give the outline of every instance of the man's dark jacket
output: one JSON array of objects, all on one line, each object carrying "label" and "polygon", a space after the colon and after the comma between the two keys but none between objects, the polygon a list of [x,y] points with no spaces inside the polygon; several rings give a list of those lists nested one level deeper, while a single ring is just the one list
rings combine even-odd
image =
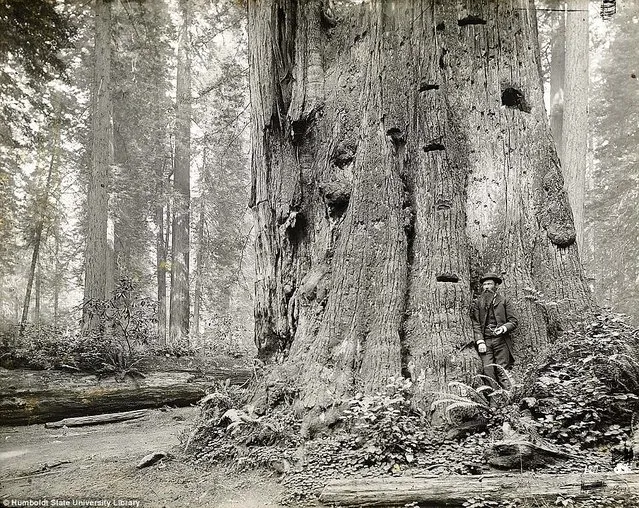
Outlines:
[{"label": "man's dark jacket", "polygon": [[[510,361],[508,368],[514,363],[513,348],[513,343],[511,333],[518,325],[518,320],[513,307],[509,300],[497,292],[492,302],[497,327],[504,325],[508,331],[504,334],[499,336],[504,338],[510,353]],[[487,320],[487,315],[488,309],[483,307],[480,303],[480,299],[475,299],[471,307],[471,318],[473,323],[474,337],[475,343],[480,340],[484,340],[484,330]]]}]

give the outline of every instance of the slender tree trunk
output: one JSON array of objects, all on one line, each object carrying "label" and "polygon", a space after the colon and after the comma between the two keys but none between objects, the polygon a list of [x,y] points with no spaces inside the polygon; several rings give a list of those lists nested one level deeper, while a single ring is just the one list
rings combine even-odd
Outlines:
[{"label": "slender tree trunk", "polygon": [[[87,199],[88,220],[87,227],[87,243],[85,261],[85,277],[84,302],[94,299],[103,300],[107,298],[107,282],[109,258],[108,230],[108,203],[109,181],[108,170],[111,159],[112,128],[111,121],[110,74],[111,56],[110,42],[111,32],[111,6],[108,0],[95,0],[95,74],[93,83],[92,104],[92,160]],[[94,320],[89,320],[85,312],[83,327],[92,328],[95,324]]]},{"label": "slender tree trunk", "polygon": [[42,225],[40,221],[36,226],[36,230],[34,236],[34,245],[30,267],[23,307],[22,310],[22,315],[20,323],[20,336],[22,336],[28,320],[28,313],[30,304],[32,288],[33,286],[38,258],[42,234]]},{"label": "slender tree trunk", "polygon": [[565,95],[563,130],[562,166],[577,233],[577,240],[580,253],[583,246],[585,179],[587,169],[588,137],[588,109],[589,59],[588,55],[589,37],[588,0],[575,0],[570,3],[570,8],[566,15],[566,50]]},{"label": "slender tree trunk", "polygon": [[[169,265],[169,245],[171,234],[171,215],[169,202],[165,200],[165,206],[158,205],[156,212],[156,219],[158,222],[158,232],[156,240],[157,248],[158,276],[158,331],[160,344],[164,345],[167,343],[168,323],[167,278],[167,272]],[[171,188],[170,175],[166,179],[164,183],[165,188]]]},{"label": "slender tree trunk", "polygon": [[117,280],[121,275],[117,265],[116,264],[115,241],[115,221],[110,215],[107,219],[107,240],[106,263],[106,284],[105,291],[107,300],[113,294]]},{"label": "slender tree trunk", "polygon": [[42,285],[42,265],[41,260],[39,255],[38,258],[35,279],[35,294],[34,317],[34,322],[39,325],[41,318],[41,307]]},{"label": "slender tree trunk", "polygon": [[14,322],[18,322],[21,318],[21,311],[23,310],[23,306],[20,305],[23,303],[17,293],[18,292],[14,292],[13,295],[13,318]]},{"label": "slender tree trunk", "polygon": [[[155,218],[157,231],[156,236],[156,255],[157,277],[158,315],[158,331],[159,341],[161,345],[166,345],[167,323],[167,305],[166,301],[167,291],[166,285],[167,259],[167,251],[164,236],[164,210],[160,196],[164,194],[159,191],[155,212]],[[163,188],[163,179],[159,174],[158,186]]]},{"label": "slender tree trunk", "polygon": [[58,324],[59,302],[60,289],[62,277],[62,266],[59,260],[60,247],[60,241],[58,236],[56,233],[55,238],[55,250],[54,254],[55,262],[55,266],[53,290],[53,324],[56,328]]},{"label": "slender tree trunk", "polygon": [[204,238],[205,218],[203,200],[202,198],[200,202],[200,207],[197,234],[198,232],[197,245],[195,283],[194,303],[193,326],[196,338],[200,336],[200,318],[203,282],[204,252]]},{"label": "slender tree trunk", "polygon": [[552,39],[550,81],[550,127],[560,161],[563,161],[562,147],[564,103],[564,84],[565,62],[565,5],[563,1],[557,1],[550,4],[556,10],[554,13],[554,23],[552,35]]},{"label": "slender tree trunk", "polygon": [[[158,336],[160,345],[166,345],[167,333],[167,281],[168,259],[168,231],[170,222],[164,220],[164,206],[167,201],[170,185],[167,175],[166,143],[165,98],[166,91],[165,68],[165,62],[160,49],[163,44],[161,27],[151,30],[149,35],[150,41],[153,46],[155,64],[153,68],[154,83],[153,134],[153,142],[155,149],[155,175],[156,181],[154,218],[156,226],[156,265],[158,312]],[[159,19],[167,19],[166,5],[158,3],[151,6],[155,17]],[[165,228],[167,236],[165,241]]]},{"label": "slender tree trunk", "polygon": [[249,60],[252,110],[252,206],[257,224],[255,335],[260,357],[285,363],[271,375],[287,376],[300,390],[300,408],[319,418],[355,390],[373,394],[402,373],[413,378],[425,393],[475,373],[478,366],[468,308],[481,272],[489,269],[504,274],[504,290],[520,310],[516,357],[525,364],[560,331],[577,324],[591,304],[576,250],[574,227],[543,103],[534,7],[527,1],[453,3],[431,0],[373,1],[360,4],[285,0],[250,0],[249,5]]},{"label": "slender tree trunk", "polygon": [[174,215],[172,233],[171,293],[170,302],[170,342],[188,341],[190,309],[189,281],[190,233],[190,142],[191,96],[190,56],[188,27],[190,23],[190,15],[189,0],[181,0],[182,24],[178,46],[177,87],[176,98],[177,102],[175,146],[174,193]]},{"label": "slender tree trunk", "polygon": [[[52,181],[53,172],[59,161],[60,133],[60,123],[58,118],[56,118],[52,127],[52,135],[50,147],[50,159],[45,182],[45,185],[41,199],[38,203],[37,209],[40,216],[35,228],[32,257],[30,266],[20,324],[20,335],[22,335],[27,322],[32,290],[37,270],[45,219],[47,215],[47,210]],[[39,320],[39,287],[36,287],[36,320]]]}]

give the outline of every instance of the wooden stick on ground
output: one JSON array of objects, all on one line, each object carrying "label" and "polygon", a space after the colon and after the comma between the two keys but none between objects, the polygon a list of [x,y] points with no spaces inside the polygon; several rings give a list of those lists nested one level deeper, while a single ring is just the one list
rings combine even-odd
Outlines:
[{"label": "wooden stick on ground", "polygon": [[393,477],[389,478],[333,480],[328,483],[320,495],[320,501],[326,505],[379,507],[400,506],[413,502],[426,503],[430,506],[462,506],[469,498],[481,496],[486,500],[494,501],[530,498],[540,499],[544,498],[554,500],[558,495],[573,496],[578,499],[601,493],[622,495],[639,492],[639,474],[590,473],[584,474],[551,475],[547,474],[534,476],[526,474],[510,475],[463,476],[459,475],[443,476],[433,476],[425,478],[409,477]]},{"label": "wooden stick on ground", "polygon": [[103,414],[99,415],[82,417],[69,418],[54,422],[45,423],[45,428],[52,429],[64,427],[76,427],[90,425],[96,425],[138,419],[146,416],[149,414],[149,410],[144,409],[142,410],[138,410],[116,413]]}]

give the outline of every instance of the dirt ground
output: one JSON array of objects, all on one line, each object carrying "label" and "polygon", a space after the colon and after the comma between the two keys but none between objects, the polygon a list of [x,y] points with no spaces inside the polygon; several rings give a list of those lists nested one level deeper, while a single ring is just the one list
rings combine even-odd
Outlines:
[{"label": "dirt ground", "polygon": [[[10,499],[46,499],[50,502],[44,506],[79,506],[77,499],[102,501],[102,506],[182,507],[187,506],[227,508],[236,507],[277,507],[283,490],[275,478],[257,473],[238,474],[219,468],[204,469],[188,463],[179,444],[179,435],[188,431],[196,413],[196,407],[165,410],[154,410],[144,419],[96,426],[61,429],[45,429],[43,424],[20,427],[0,427],[0,496],[4,501],[0,506],[11,506]],[[145,455],[157,451],[169,452],[170,456],[149,467],[137,470],[136,466]]]}]

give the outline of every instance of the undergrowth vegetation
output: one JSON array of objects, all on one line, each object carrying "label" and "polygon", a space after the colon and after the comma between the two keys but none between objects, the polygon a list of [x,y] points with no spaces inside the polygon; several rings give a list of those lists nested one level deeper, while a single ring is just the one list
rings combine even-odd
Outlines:
[{"label": "undergrowth vegetation", "polygon": [[19,326],[0,322],[0,367],[11,369],[22,368],[41,370],[58,369],[99,374],[138,375],[140,365],[151,366],[168,363],[179,358],[213,359],[216,363],[231,358],[245,361],[248,353],[238,340],[223,344],[220,334],[229,332],[223,327],[215,334],[217,328],[207,327],[208,338],[197,337],[164,343],[158,337],[158,309],[156,301],[141,294],[137,285],[130,278],[121,278],[109,299],[103,300],[92,299],[76,309],[76,315],[84,318],[75,326],[56,326],[48,323],[28,324],[21,330]]},{"label": "undergrowth vegetation", "polygon": [[[293,410],[294,392],[282,397],[265,414],[257,414],[250,402],[250,392],[221,384],[202,401],[200,420],[183,442],[198,462],[235,464],[239,468],[267,467],[279,473],[289,492],[289,501],[314,499],[328,479],[423,473],[430,474],[480,474],[490,472],[486,452],[494,442],[509,438],[506,429],[512,429],[520,438],[566,451],[563,461],[546,469],[551,472],[582,472],[586,469],[612,470],[616,459],[611,453],[619,443],[633,444],[633,414],[639,413],[639,332],[626,325],[620,316],[602,313],[580,333],[566,333],[561,343],[551,347],[546,355],[510,390],[497,390],[480,375],[473,386],[452,382],[447,392],[434,394],[435,400],[430,408],[421,407],[414,400],[415,385],[408,379],[391,380],[383,392],[370,395],[356,394],[342,406],[340,414],[328,433],[318,433],[312,440],[301,439],[301,420]],[[588,500],[557,499],[557,506],[593,507],[632,506],[613,498],[599,497],[593,494]],[[478,497],[465,503],[468,508],[530,506],[552,506],[544,500],[537,504],[493,501]],[[431,426],[433,411],[445,415],[445,426]]]},{"label": "undergrowth vegetation", "polygon": [[92,327],[82,327],[78,332],[67,327],[58,327],[45,324],[27,325],[20,334],[18,327],[7,329],[1,338],[1,366],[13,368],[22,367],[36,369],[46,369],[63,368],[88,372],[125,372],[134,369],[135,365],[153,352],[151,346],[157,343],[157,307],[156,302],[139,294],[135,285],[129,278],[122,278],[116,286],[111,297],[106,300],[92,300],[85,302],[81,309],[86,319],[91,321]]},{"label": "undergrowth vegetation", "polygon": [[639,412],[639,331],[628,326],[619,315],[601,314],[587,324],[585,333],[566,333],[562,342],[554,347],[542,362],[529,372],[524,383],[525,391],[521,404],[525,415],[534,419],[540,435],[558,443],[568,443],[586,448],[602,445],[608,445],[630,440],[635,429],[632,426],[633,415]]}]

